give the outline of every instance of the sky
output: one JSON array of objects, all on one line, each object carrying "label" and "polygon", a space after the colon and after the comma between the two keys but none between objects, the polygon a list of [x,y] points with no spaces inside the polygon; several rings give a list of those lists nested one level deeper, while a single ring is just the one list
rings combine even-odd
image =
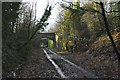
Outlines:
[{"label": "sky", "polygon": [[[45,28],[45,31],[48,31],[48,30],[50,27],[54,27],[55,24],[57,19],[57,15],[59,14],[60,11],[60,5],[55,3],[60,3],[62,0],[23,0],[23,2],[31,2],[32,3],[32,2],[37,2],[37,13],[36,13],[37,19],[40,19],[42,16],[48,3],[48,1],[50,5],[54,6],[54,8],[52,9],[51,14],[47,22],[50,24]],[[66,0],[66,1],[74,1],[74,0]],[[63,0],[64,1],[64,0]],[[55,5],[56,4],[56,5]]]},{"label": "sky", "polygon": [[[56,23],[57,16],[59,12],[60,8],[59,9],[59,4],[57,4],[55,3],[60,2],[60,0],[49,0],[49,4],[53,6],[54,6],[54,7],[51,12],[51,14],[48,20],[49,25],[46,27],[46,31],[47,30],[51,27],[54,27],[55,21]],[[38,0],[37,3],[37,11],[38,9],[37,16],[39,16],[37,17],[42,16],[42,14],[43,14],[46,7],[48,3],[48,0]],[[56,4],[56,5],[55,6],[55,4]],[[40,9],[40,7],[41,7],[41,8]]]},{"label": "sky", "polygon": [[[59,12],[62,12],[60,11],[60,5],[55,3],[60,3],[62,0],[34,0],[34,2],[37,1],[37,18],[40,18],[43,15],[44,11],[48,3],[48,1],[50,5],[54,6],[54,8],[53,8],[49,19],[48,19],[48,23],[50,24],[45,29],[45,31],[48,31],[48,30],[50,27],[54,27],[55,24],[57,19],[57,16],[59,14]],[[75,0],[65,0],[65,1],[75,1]],[[28,0],[29,1],[29,0]],[[64,1],[64,0],[63,1]]]},{"label": "sky", "polygon": [[[40,19],[42,16],[48,3],[48,1],[50,5],[54,6],[54,8],[52,9],[51,14],[47,22],[50,24],[45,28],[45,31],[48,31],[48,30],[50,27],[54,27],[54,25],[56,23],[57,16],[60,11],[60,7],[59,4],[56,4],[57,2],[61,2],[62,0],[23,0],[24,2],[31,2],[32,3],[32,2],[37,2],[37,13],[36,14],[37,19]],[[55,4],[56,4],[56,5]]]},{"label": "sky", "polygon": [[[37,15],[37,19],[40,19],[42,16],[48,3],[48,1],[50,5],[54,6],[55,5],[55,7],[52,9],[52,14],[50,15],[50,18],[48,20],[49,25],[46,28],[45,30],[48,31],[49,28],[51,27],[54,27],[55,22],[56,23],[57,16],[60,11],[60,7],[59,4],[56,4],[57,2],[61,2],[62,0],[23,0],[24,2],[37,2],[37,14],[36,15]],[[63,1],[70,1],[71,2],[71,1],[76,1],[76,0],[63,0]],[[88,0],[83,0],[83,1],[88,1]],[[91,0],[89,0],[90,2]],[[82,0],[81,0],[82,1]],[[94,1],[94,0],[93,0]],[[56,4],[56,5],[55,4]]]}]

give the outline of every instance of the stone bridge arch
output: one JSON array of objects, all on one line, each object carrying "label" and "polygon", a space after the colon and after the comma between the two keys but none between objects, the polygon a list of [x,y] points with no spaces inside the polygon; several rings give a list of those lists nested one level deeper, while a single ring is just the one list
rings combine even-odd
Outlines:
[{"label": "stone bridge arch", "polygon": [[53,46],[56,47],[56,37],[55,33],[37,33],[36,35],[37,39],[40,39],[45,38],[53,40]]}]

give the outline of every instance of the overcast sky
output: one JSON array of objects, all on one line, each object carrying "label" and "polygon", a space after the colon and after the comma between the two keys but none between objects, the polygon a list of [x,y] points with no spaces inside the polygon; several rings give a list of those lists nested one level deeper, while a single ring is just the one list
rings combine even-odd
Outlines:
[{"label": "overcast sky", "polygon": [[[60,5],[55,3],[60,3],[62,0],[36,0],[37,1],[37,16],[38,18],[41,17],[44,12],[44,11],[48,3],[48,1],[50,5],[54,6],[54,8],[52,9],[52,13],[49,19],[48,19],[49,25],[47,26],[46,30],[48,30],[50,27],[54,27],[54,25],[56,23],[57,16],[59,14],[59,12],[62,12],[60,11]],[[76,0],[65,0],[65,1],[76,1]],[[34,0],[35,1],[35,0]],[[63,1],[64,1],[64,0]],[[56,4],[56,5],[55,4]],[[54,5],[55,5],[55,6]]]},{"label": "overcast sky", "polygon": [[[37,19],[41,18],[44,12],[47,5],[48,4],[48,1],[50,5],[54,6],[54,8],[52,9],[52,12],[49,19],[48,19],[49,25],[46,28],[45,30],[47,31],[50,27],[54,27],[54,24],[55,24],[57,18],[58,13],[60,12],[60,5],[55,3],[61,2],[62,0],[23,0],[23,2],[37,2]],[[74,0],[66,0],[66,1],[74,1]],[[56,4],[56,5],[55,4]],[[54,5],[55,5],[55,6]]]},{"label": "overcast sky", "polygon": [[[47,26],[46,30],[48,30],[49,28],[54,26],[55,22],[56,22],[56,19],[59,12],[60,12],[60,7],[59,7],[59,4],[55,5],[57,2],[61,2],[62,0],[22,0],[26,2],[37,2],[37,20],[38,18],[41,18],[45,10],[46,7],[48,3],[48,1],[50,5],[55,5],[55,7],[52,9],[52,13],[48,21],[49,22],[49,25]],[[63,1],[76,1],[76,0],[63,0]],[[92,1],[92,0],[80,0],[84,2],[84,1]],[[94,1],[94,0],[93,0]],[[95,1],[96,1],[96,0]],[[106,0],[105,1],[106,1]]]},{"label": "overcast sky", "polygon": [[[44,12],[46,7],[48,3],[48,1],[50,5],[54,6],[55,5],[55,7],[52,9],[52,12],[49,19],[48,19],[49,25],[46,28],[47,31],[50,27],[53,27],[55,23],[57,17],[57,15],[60,12],[60,7],[59,4],[56,4],[58,2],[62,1],[62,0],[23,0],[24,2],[37,2],[37,14],[36,14],[37,15],[37,19],[41,18]],[[56,4],[56,5],[55,4]]]},{"label": "overcast sky", "polygon": [[[62,1],[60,0],[49,0],[49,4],[50,4],[55,7],[53,8],[49,19],[48,20],[49,24],[46,29],[48,30],[49,28],[54,26],[55,22],[56,22],[57,16],[60,10],[59,4],[57,4],[55,3]],[[43,14],[44,11],[48,3],[48,0],[40,0],[42,1],[38,0],[37,4],[37,8],[38,12],[37,14],[38,16]],[[39,7],[42,7],[40,10]],[[43,3],[43,4],[42,5],[42,3]],[[41,4],[41,5],[40,6],[40,4]],[[55,4],[56,4],[56,5],[55,6]],[[42,13],[41,14],[41,12],[42,12]]]}]

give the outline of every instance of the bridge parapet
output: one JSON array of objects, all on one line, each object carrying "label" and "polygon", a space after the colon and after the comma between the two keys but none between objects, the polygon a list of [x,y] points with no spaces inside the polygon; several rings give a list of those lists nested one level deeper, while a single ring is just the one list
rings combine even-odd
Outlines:
[{"label": "bridge parapet", "polygon": [[56,38],[55,33],[37,33],[35,37],[39,38],[39,39],[43,38],[47,38],[53,40],[53,45],[55,49],[56,47]]}]

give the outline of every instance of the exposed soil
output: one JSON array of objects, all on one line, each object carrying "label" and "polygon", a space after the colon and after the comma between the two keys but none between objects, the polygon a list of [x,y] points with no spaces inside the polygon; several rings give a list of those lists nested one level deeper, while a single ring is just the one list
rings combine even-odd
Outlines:
[{"label": "exposed soil", "polygon": [[65,53],[59,53],[60,55],[66,58],[72,62],[78,65],[83,67],[84,69],[93,73],[99,77],[102,78],[117,78],[119,77],[118,73],[120,69],[120,66],[118,66],[118,63],[116,55],[112,47],[113,46],[106,46],[108,47],[104,47],[93,49],[89,48],[91,49],[85,52],[68,53],[67,54]]},{"label": "exposed soil", "polygon": [[26,62],[26,63],[23,68],[20,72],[18,76],[16,77],[25,78],[59,78],[60,77],[58,73],[56,71],[53,66],[47,59],[45,56],[45,54],[44,54],[42,49],[34,49],[33,51],[33,55],[32,53],[31,55]]},{"label": "exposed soil", "polygon": [[59,78],[60,77],[58,73],[56,71],[53,66],[47,59],[42,49],[38,48],[33,48],[32,50],[32,54],[30,54],[25,62],[25,64],[20,67],[15,73],[14,71],[15,75],[14,77],[14,74],[11,76],[7,78]]}]

